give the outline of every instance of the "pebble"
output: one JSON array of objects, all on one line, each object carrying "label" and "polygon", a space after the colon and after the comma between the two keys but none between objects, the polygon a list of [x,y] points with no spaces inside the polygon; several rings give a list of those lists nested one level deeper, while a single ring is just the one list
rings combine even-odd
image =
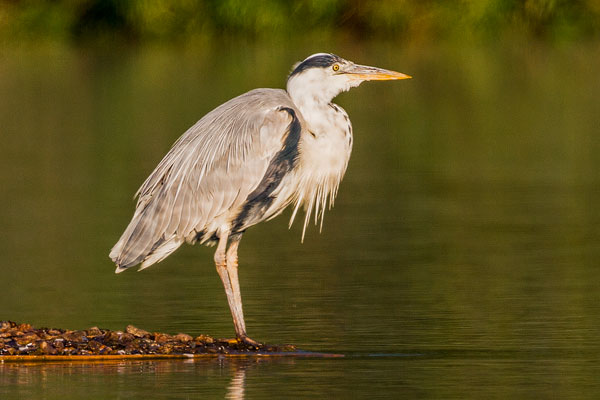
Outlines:
[{"label": "pebble", "polygon": [[123,343],[128,343],[132,341],[136,338],[136,336],[130,333],[124,333],[119,337],[119,341]]},{"label": "pebble", "polygon": [[39,345],[40,350],[45,354],[52,355],[56,355],[58,352],[56,348],[51,344],[45,341],[42,341]]},{"label": "pebble", "polygon": [[73,342],[80,342],[86,340],[87,342],[87,339],[85,331],[66,331],[63,336],[66,340]]},{"label": "pebble", "polygon": [[166,343],[173,340],[173,337],[170,335],[163,333],[155,333],[154,336],[155,339],[154,340],[158,343]]},{"label": "pebble", "polygon": [[214,339],[211,337],[204,335],[200,335],[194,339],[196,343],[200,343],[200,344],[204,343],[208,344],[212,344],[214,343]]},{"label": "pebble", "polygon": [[126,332],[135,336],[136,337],[149,337],[151,336],[149,332],[142,329],[136,327],[132,325],[128,325],[126,328]]},{"label": "pebble", "polygon": [[99,336],[103,334],[102,330],[101,330],[97,327],[90,327],[86,332],[88,336]]},{"label": "pebble", "polygon": [[19,336],[14,340],[20,345],[26,345],[35,341],[40,340],[40,337],[38,336],[34,333],[28,333]]},{"label": "pebble", "polygon": [[191,342],[193,339],[193,337],[187,334],[183,333],[179,333],[173,337],[177,341],[184,343]]}]

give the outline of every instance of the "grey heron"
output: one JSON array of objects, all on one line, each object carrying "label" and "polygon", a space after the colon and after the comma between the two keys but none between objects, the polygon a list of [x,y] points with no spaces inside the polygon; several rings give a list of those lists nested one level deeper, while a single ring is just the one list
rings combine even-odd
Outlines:
[{"label": "grey heron", "polygon": [[339,94],[366,81],[407,79],[411,77],[398,72],[353,63],[333,54],[317,53],[296,64],[288,77],[286,89],[255,89],[232,99],[209,112],[179,138],[136,193],[138,199],[132,220],[109,254],[117,266],[116,273],[141,263],[140,270],[161,261],[184,243],[217,244],[214,261],[225,290],[238,341],[249,346],[261,346],[247,335],[238,278],[238,247],[243,234],[251,226],[277,216],[289,205],[293,206],[290,226],[301,205],[305,211],[303,237],[312,212],[322,221],[325,208],[332,205],[349,160],[352,146],[352,127],[347,112],[331,101]]}]

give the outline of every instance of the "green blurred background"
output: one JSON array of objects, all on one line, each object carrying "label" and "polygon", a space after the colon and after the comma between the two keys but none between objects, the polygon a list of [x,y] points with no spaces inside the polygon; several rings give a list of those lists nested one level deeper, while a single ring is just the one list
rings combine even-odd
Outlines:
[{"label": "green blurred background", "polygon": [[183,0],[164,1],[72,0],[38,1],[32,0],[1,0],[0,5],[0,36],[6,41],[22,38],[52,40],[111,39],[118,37],[129,41],[166,40],[188,41],[197,38],[214,38],[225,34],[286,39],[299,34],[340,35],[363,38],[367,36],[394,40],[427,42],[452,39],[494,39],[500,36],[520,34],[556,41],[568,41],[592,38],[600,33],[600,0],[464,0],[460,1],[406,0],[363,1],[357,0],[303,0],[297,1],[273,0],[207,0],[203,1]]}]

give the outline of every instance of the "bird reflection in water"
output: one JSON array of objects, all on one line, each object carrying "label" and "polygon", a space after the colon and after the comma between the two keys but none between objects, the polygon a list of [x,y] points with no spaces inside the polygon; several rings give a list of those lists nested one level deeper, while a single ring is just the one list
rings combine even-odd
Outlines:
[{"label": "bird reflection in water", "polygon": [[227,389],[227,393],[225,398],[231,400],[241,400],[245,398],[245,389],[246,371],[248,367],[248,363],[244,363],[238,365],[234,374]]},{"label": "bird reflection in water", "polygon": [[[8,398],[43,398],[49,389],[55,394],[66,393],[73,394],[73,389],[85,387],[86,393],[94,393],[99,398],[115,398],[128,397],[131,393],[131,388],[135,387],[138,393],[154,394],[164,392],[167,386],[170,395],[200,396],[221,397],[225,391],[225,399],[245,399],[246,376],[253,371],[260,375],[258,368],[275,364],[290,364],[296,361],[289,358],[259,358],[236,359],[224,358],[185,360],[111,361],[94,362],[0,363],[0,394],[8,393],[14,396]],[[221,383],[226,377],[226,387]],[[63,382],[69,382],[69,386],[64,386]]]}]

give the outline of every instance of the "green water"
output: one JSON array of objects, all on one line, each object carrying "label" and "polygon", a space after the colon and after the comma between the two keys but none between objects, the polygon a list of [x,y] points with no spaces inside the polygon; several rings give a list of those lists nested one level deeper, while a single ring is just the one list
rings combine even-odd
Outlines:
[{"label": "green water", "polygon": [[255,87],[282,87],[292,64],[312,53],[329,49],[357,62],[393,69],[415,76],[408,81],[365,84],[335,99],[351,115],[355,134],[353,155],[334,208],[326,214],[322,234],[312,225],[301,245],[301,223],[287,229],[288,214],[248,230],[240,247],[240,280],[249,335],[267,343],[293,343],[302,349],[345,354],[343,359],[164,361],[92,364],[0,365],[0,398],[81,398],[311,398],[598,398],[600,394],[600,273],[598,267],[600,256],[600,44],[550,46],[521,42],[463,48],[448,46],[402,47],[367,43],[341,46],[224,45],[97,49],[44,46],[4,49],[0,52],[0,241],[2,289],[0,318],[44,326],[80,329],[95,326],[120,330],[130,323],[147,330],[232,337],[233,329],[225,295],[212,261],[214,248],[186,246],[150,270],[115,275],[108,253],[133,214],[132,196],[176,138],[203,115],[229,98]]}]

